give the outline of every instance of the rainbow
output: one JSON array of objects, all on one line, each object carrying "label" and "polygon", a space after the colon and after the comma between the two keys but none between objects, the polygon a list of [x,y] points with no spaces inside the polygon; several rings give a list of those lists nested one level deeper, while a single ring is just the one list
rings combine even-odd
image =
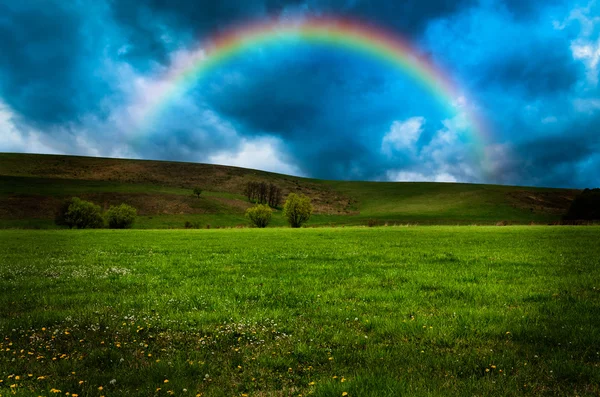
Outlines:
[{"label": "rainbow", "polygon": [[[203,42],[182,65],[173,65],[166,71],[159,89],[151,98],[146,98],[144,108],[141,115],[141,123],[148,126],[155,120],[172,101],[220,65],[249,49],[288,42],[300,42],[317,43],[345,49],[364,54],[392,65],[421,84],[444,108],[449,109],[455,114],[467,96],[452,80],[446,73],[420,54],[404,39],[376,27],[354,20],[339,18],[330,18],[315,17],[301,20],[264,20],[240,26],[221,33]],[[472,136],[480,145],[487,140],[489,134],[484,122],[470,106],[464,109]]]}]

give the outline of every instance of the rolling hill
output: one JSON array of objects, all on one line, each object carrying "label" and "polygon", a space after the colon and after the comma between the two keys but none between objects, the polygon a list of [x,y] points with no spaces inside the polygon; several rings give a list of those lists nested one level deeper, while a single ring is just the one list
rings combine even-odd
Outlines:
[{"label": "rolling hill", "polygon": [[[306,194],[311,197],[315,206],[315,213],[309,225],[424,224],[495,224],[501,221],[517,224],[556,222],[566,211],[579,190],[450,183],[406,183],[329,181],[310,179],[235,167],[192,163],[47,155],[0,153],[0,228],[52,228],[55,210],[64,199],[75,196],[92,201],[104,207],[125,202],[138,208],[137,228],[182,228],[187,221],[206,227],[233,227],[247,224],[243,211],[251,205],[243,194],[246,183],[250,181],[264,181],[273,183],[281,187],[285,195],[291,192]],[[281,211],[276,211],[272,226],[285,226]],[[205,190],[201,198],[193,197],[190,189],[198,185]]]}]

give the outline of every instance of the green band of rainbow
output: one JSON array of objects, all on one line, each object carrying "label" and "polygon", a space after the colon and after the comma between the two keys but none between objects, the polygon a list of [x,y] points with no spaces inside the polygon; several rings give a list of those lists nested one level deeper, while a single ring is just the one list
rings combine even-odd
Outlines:
[{"label": "green band of rainbow", "polygon": [[[208,40],[195,52],[186,66],[170,69],[164,77],[164,88],[155,97],[150,99],[145,108],[142,124],[147,125],[153,122],[172,101],[200,80],[215,68],[235,56],[252,48],[285,42],[311,42],[345,48],[376,58],[393,65],[417,81],[434,96],[441,105],[457,112],[456,104],[466,97],[445,73],[411,47],[407,41],[378,28],[355,21],[339,18],[315,18],[298,21],[281,21],[267,20],[235,28]],[[481,118],[472,109],[466,112],[472,135],[481,149],[489,134]]]}]

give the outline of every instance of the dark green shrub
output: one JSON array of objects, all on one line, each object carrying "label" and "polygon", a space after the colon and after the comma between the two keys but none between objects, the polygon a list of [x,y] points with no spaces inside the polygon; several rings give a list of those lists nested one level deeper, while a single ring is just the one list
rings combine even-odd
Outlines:
[{"label": "dark green shrub", "polygon": [[90,228],[101,228],[104,223],[100,207],[90,202],[75,197],[62,204],[55,219],[55,224],[63,226],[74,227],[79,229]]},{"label": "dark green shrub", "polygon": [[311,203],[311,199],[309,197],[302,195],[298,195],[290,192],[284,205],[284,214],[292,228],[298,228],[308,221],[313,211],[313,207]]},{"label": "dark green shrub", "polygon": [[122,229],[131,228],[132,225],[137,215],[137,210],[133,207],[123,203],[118,206],[112,206],[107,210],[106,215],[106,221],[109,228],[114,229]]},{"label": "dark green shrub", "polygon": [[196,187],[194,188],[193,189],[193,194],[197,196],[197,198],[199,198],[202,192],[202,189],[200,187]]},{"label": "dark green shrub", "polygon": [[600,220],[600,187],[595,189],[586,189],[574,199],[567,213],[562,219],[568,221],[579,220]]},{"label": "dark green shrub", "polygon": [[185,223],[184,225],[186,229],[198,229],[200,228],[200,224],[199,222],[195,222],[185,221]]},{"label": "dark green shrub", "polygon": [[268,205],[264,205],[260,204],[256,206],[248,209],[247,208],[246,215],[249,219],[253,225],[259,228],[264,228],[270,223],[272,215],[272,211]]},{"label": "dark green shrub", "polygon": [[55,224],[59,226],[67,226],[71,228],[75,225],[72,225],[67,217],[68,209],[72,202],[72,199],[68,199],[63,202],[58,209],[55,216]]}]

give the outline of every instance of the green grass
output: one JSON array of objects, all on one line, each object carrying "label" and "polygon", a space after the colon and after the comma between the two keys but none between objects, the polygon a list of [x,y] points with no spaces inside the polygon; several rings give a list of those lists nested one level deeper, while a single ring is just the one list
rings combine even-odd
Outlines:
[{"label": "green grass", "polygon": [[444,227],[421,227],[151,231],[0,231],[0,395],[50,396],[52,388],[82,396],[180,395],[227,396],[341,396],[460,395],[512,396],[523,395],[599,395],[600,391],[600,227]]}]

